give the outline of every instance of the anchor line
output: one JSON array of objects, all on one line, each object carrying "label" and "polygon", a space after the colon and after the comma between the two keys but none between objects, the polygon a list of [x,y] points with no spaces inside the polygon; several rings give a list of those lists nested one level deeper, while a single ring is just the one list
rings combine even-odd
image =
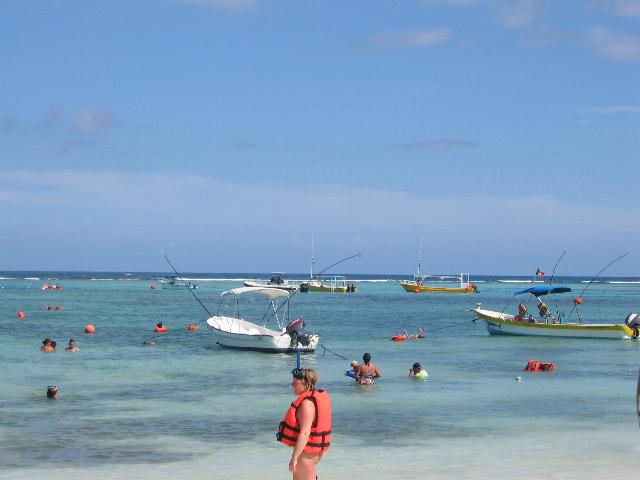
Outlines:
[{"label": "anchor line", "polygon": [[333,354],[343,359],[348,361],[350,359],[346,357],[345,357],[330,349],[323,344],[319,343],[318,346],[322,347],[324,351],[323,354],[324,355],[328,351]]}]

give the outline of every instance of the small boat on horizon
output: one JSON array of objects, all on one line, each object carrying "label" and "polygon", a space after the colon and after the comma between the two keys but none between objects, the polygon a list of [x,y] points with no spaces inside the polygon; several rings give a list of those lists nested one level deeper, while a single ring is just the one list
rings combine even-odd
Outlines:
[{"label": "small boat on horizon", "polygon": [[300,288],[300,292],[308,292],[343,293],[355,293],[357,290],[355,283],[349,283],[344,276],[335,275],[324,279],[318,276],[307,281],[301,283]]},{"label": "small boat on horizon", "polygon": [[171,275],[167,276],[160,280],[160,282],[162,289],[172,289],[176,288],[181,289],[196,289],[200,286],[198,284],[183,280],[179,279],[177,275]]},{"label": "small boat on horizon", "polygon": [[[261,351],[273,353],[298,351],[305,352],[314,352],[319,342],[319,335],[303,333],[305,323],[300,317],[290,322],[289,313],[289,307],[290,295],[288,291],[277,288],[255,287],[242,287],[223,292],[221,296],[220,310],[225,312],[230,311],[229,315],[224,314],[211,317],[207,321],[208,326],[213,330],[218,344],[228,348]],[[262,326],[239,317],[240,299],[248,296],[256,296],[268,299],[267,308],[261,318]],[[265,326],[271,319],[275,320],[278,330],[269,329]]]},{"label": "small boat on horizon", "polygon": [[43,290],[58,290],[56,291],[64,290],[64,287],[60,285],[57,283],[47,283],[40,288]]},{"label": "small boat on horizon", "polygon": [[297,291],[298,289],[297,285],[290,284],[287,280],[283,279],[284,272],[273,272],[269,282],[261,281],[249,280],[245,280],[243,283],[245,287],[268,288],[276,288],[281,290],[290,291]]},{"label": "small boat on horizon", "polygon": [[[423,237],[421,237],[417,270],[413,277],[413,280],[401,280],[400,285],[406,291],[412,293],[478,293],[477,285],[470,283],[470,273],[462,273],[458,275],[445,275],[421,274],[422,253],[423,245]],[[455,282],[460,284],[455,287]]]},{"label": "small boat on horizon", "polygon": [[[635,338],[640,337],[640,314],[629,314],[624,323],[616,324],[606,324],[572,323],[563,321],[563,314],[557,312],[554,316],[540,297],[551,294],[553,295],[571,292],[571,288],[563,286],[536,286],[514,292],[515,296],[528,293],[537,300],[538,315],[530,315],[526,304],[521,302],[518,306],[518,311],[517,315],[483,309],[480,303],[472,310],[478,319],[485,321],[490,335],[536,336],[574,338],[606,338],[610,339]],[[582,299],[577,296],[574,300],[574,309],[582,303]]]}]

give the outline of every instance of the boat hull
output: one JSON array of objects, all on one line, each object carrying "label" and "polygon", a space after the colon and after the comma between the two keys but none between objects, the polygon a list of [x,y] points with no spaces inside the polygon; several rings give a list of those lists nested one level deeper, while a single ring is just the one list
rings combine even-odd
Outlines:
[{"label": "boat hull", "polygon": [[337,293],[347,293],[347,286],[338,286],[334,287],[322,285],[305,284],[308,291],[313,292]]},{"label": "boat hull", "polygon": [[274,288],[282,290],[291,291],[295,291],[298,289],[297,286],[288,284],[278,284],[264,283],[247,280],[243,282],[246,287]]},{"label": "boat hull", "polygon": [[492,335],[530,336],[547,337],[572,338],[615,339],[632,338],[633,330],[624,324],[579,324],[575,323],[557,324],[543,322],[517,321],[513,315],[476,308],[472,310],[476,317],[486,322],[488,332]]},{"label": "boat hull", "polygon": [[267,329],[241,319],[222,316],[213,316],[206,321],[208,325],[214,333],[218,344],[227,348],[277,353],[294,352],[298,350],[302,352],[314,352],[319,342],[319,336],[312,334],[308,335],[310,342],[307,346],[294,342],[288,334]]},{"label": "boat hull", "polygon": [[467,294],[476,293],[476,290],[474,288],[446,287],[435,287],[431,286],[419,285],[414,282],[403,282],[399,283],[403,289],[408,292],[413,293],[458,293]]}]

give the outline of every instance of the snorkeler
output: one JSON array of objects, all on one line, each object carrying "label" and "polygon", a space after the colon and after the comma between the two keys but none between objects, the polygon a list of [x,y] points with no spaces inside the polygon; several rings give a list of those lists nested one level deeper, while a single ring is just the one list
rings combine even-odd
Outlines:
[{"label": "snorkeler", "polygon": [[425,380],[429,378],[429,375],[427,371],[420,366],[422,365],[418,362],[415,362],[411,368],[409,370],[409,376],[421,379],[425,379]]}]

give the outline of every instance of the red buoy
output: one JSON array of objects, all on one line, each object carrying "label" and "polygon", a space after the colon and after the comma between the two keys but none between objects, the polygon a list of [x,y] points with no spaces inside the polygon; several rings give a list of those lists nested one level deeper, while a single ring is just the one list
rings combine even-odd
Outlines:
[{"label": "red buoy", "polygon": [[189,323],[187,326],[187,330],[192,331],[197,331],[198,327],[198,325],[194,323]]},{"label": "red buoy", "polygon": [[576,297],[574,298],[574,302],[577,306],[578,305],[582,304],[583,300],[581,297]]},{"label": "red buoy", "polygon": [[414,293],[420,293],[420,289],[417,287],[413,289]]},{"label": "red buoy", "polygon": [[20,319],[24,319],[26,316],[26,314],[22,311],[18,311],[17,313],[17,317]]},{"label": "red buoy", "polygon": [[95,327],[91,324],[87,324],[85,327],[85,332],[88,334],[93,334],[95,331]]},{"label": "red buoy", "polygon": [[53,310],[54,307],[50,305],[47,305],[46,309],[49,310],[47,311]]},{"label": "red buoy", "polygon": [[150,290],[151,288],[152,290],[156,289],[156,285],[155,284],[151,284],[150,286]]}]

